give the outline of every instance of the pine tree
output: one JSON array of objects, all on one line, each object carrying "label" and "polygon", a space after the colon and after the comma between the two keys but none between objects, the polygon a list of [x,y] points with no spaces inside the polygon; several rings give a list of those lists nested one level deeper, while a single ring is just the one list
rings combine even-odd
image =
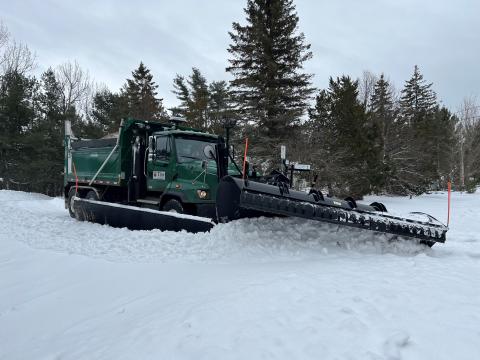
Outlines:
[{"label": "pine tree", "polygon": [[[385,141],[388,137],[390,127],[393,122],[395,115],[395,107],[390,84],[385,78],[383,73],[381,74],[379,80],[375,83],[374,90],[370,100],[370,112],[372,113],[374,121],[381,130],[382,137],[379,139],[381,147],[385,148]],[[383,154],[385,151],[383,148],[382,150]]]},{"label": "pine tree", "polygon": [[185,81],[185,77],[181,75],[177,74],[173,81],[173,85],[174,89],[172,91],[176,96],[180,103],[177,107],[170,109],[175,116],[179,116],[183,117],[188,120],[189,116],[189,112],[191,106],[190,91]]},{"label": "pine tree", "polygon": [[314,90],[311,86],[312,75],[302,72],[304,62],[311,58],[310,45],[305,43],[304,33],[298,33],[298,17],[292,0],[248,0],[245,10],[247,25],[233,24],[233,30],[229,32],[232,42],[228,49],[231,56],[227,70],[235,78],[231,81],[232,93],[236,107],[242,119],[249,124],[254,124],[260,138],[256,146],[263,144],[264,155],[272,155],[271,145],[292,139],[292,129],[299,124],[302,116],[308,108],[308,102]]},{"label": "pine tree", "polygon": [[90,114],[90,119],[94,127],[96,127],[98,132],[98,136],[102,136],[109,133],[113,133],[118,131],[121,120],[128,111],[125,97],[112,92],[106,88],[95,93],[92,100],[92,108]]},{"label": "pine tree", "polygon": [[38,83],[35,78],[31,78],[17,72],[9,72],[0,77],[0,178],[4,179],[5,186],[8,188],[10,183],[30,183],[31,173],[21,166],[29,162],[29,158],[25,148],[26,145],[25,136],[31,129],[35,120],[35,116],[34,95],[38,87]]},{"label": "pine tree", "polygon": [[192,73],[188,80],[189,85],[191,90],[190,92],[191,100],[190,110],[189,115],[194,126],[205,131],[208,127],[208,101],[209,97],[207,81],[197,68],[193,68]]},{"label": "pine tree", "polygon": [[222,120],[227,115],[230,102],[229,100],[230,96],[228,86],[225,81],[214,81],[209,84],[206,79],[197,68],[192,68],[192,73],[187,78],[177,74],[173,82],[173,91],[180,103],[177,107],[171,109],[174,114],[185,117],[189,125],[193,127],[219,134],[223,131]]},{"label": "pine tree", "polygon": [[230,93],[228,83],[225,81],[213,81],[209,86],[208,90],[209,94],[209,101],[208,105],[209,113],[209,129],[212,133],[221,134],[224,130],[224,121],[228,119],[231,120],[236,118],[231,109]]},{"label": "pine tree", "polygon": [[375,162],[375,155],[369,150],[372,148],[369,136],[368,122],[364,106],[360,102],[358,98],[358,81],[353,81],[349,76],[343,76],[334,80],[330,78],[330,85],[329,89],[332,100],[331,114],[332,122],[336,132],[335,150],[342,154],[341,163],[347,176],[344,180],[346,194],[358,198],[370,192],[370,174],[371,164]]},{"label": "pine tree", "polygon": [[437,177],[435,161],[435,156],[431,149],[434,147],[434,136],[436,124],[434,115],[436,107],[436,93],[431,88],[433,83],[426,83],[417,66],[415,66],[413,75],[410,80],[406,81],[404,88],[401,93],[400,105],[401,119],[409,128],[409,133],[404,135],[410,139],[408,158],[412,160],[416,168],[415,172],[417,179],[420,175],[423,181],[413,181],[415,193],[423,193]]},{"label": "pine tree", "polygon": [[358,82],[345,75],[336,79],[330,78],[328,91],[321,91],[317,97],[317,101],[315,109],[311,111],[309,124],[312,131],[311,137],[314,142],[314,148],[317,156],[312,160],[320,172],[320,179],[322,183],[328,186],[331,191],[341,195],[348,195],[358,198],[370,192],[370,169],[376,160],[371,151],[372,146],[369,135],[368,121],[364,106],[358,100]]},{"label": "pine tree", "polygon": [[404,120],[410,123],[418,122],[434,112],[436,105],[436,94],[431,88],[433,84],[431,83],[426,83],[416,64],[414,67],[414,72],[410,80],[406,81],[404,88],[401,93],[400,104]]},{"label": "pine tree", "polygon": [[41,174],[41,176],[31,176],[31,190],[45,193],[54,196],[62,193],[63,179],[63,162],[64,154],[63,147],[64,123],[65,117],[62,111],[62,93],[52,68],[42,74],[40,84],[40,93],[37,100],[38,106],[38,111],[34,127],[31,130],[26,136],[25,144],[26,142],[25,150],[30,158],[28,166],[29,170],[32,174]]},{"label": "pine tree", "polygon": [[330,93],[325,89],[320,90],[315,99],[315,107],[309,110],[310,128],[313,132],[314,139],[316,139],[315,135],[316,136],[321,135],[327,131],[333,135],[334,129],[330,114],[331,110],[331,98]]},{"label": "pine tree", "polygon": [[306,154],[305,161],[310,164],[313,164],[319,176],[317,187],[325,186],[329,188],[329,192],[333,193],[333,184],[339,180],[340,174],[340,154],[336,152],[335,144],[335,140],[338,133],[331,116],[331,94],[326,90],[322,89],[318,93],[315,99],[315,107],[309,110],[309,120],[305,123],[307,141],[301,142],[303,145],[303,153]]},{"label": "pine tree", "polygon": [[436,179],[438,182],[440,188],[445,189],[448,181],[453,179],[456,168],[456,158],[458,154],[459,135],[457,131],[459,119],[454,115],[445,107],[439,107],[435,110],[434,119],[434,133],[432,134],[434,146],[432,148],[436,171]]},{"label": "pine tree", "polygon": [[207,130],[209,126],[208,121],[208,107],[209,97],[208,86],[206,78],[201,74],[200,70],[196,68],[192,68],[192,74],[186,79],[182,76],[177,74],[173,84],[174,88],[173,93],[176,94],[180,104],[178,107],[172,109],[172,113],[180,115],[186,118],[188,124],[193,127],[198,129]]},{"label": "pine tree", "polygon": [[128,116],[145,120],[156,121],[160,121],[165,118],[166,114],[162,104],[162,99],[156,98],[158,85],[153,80],[153,76],[141,61],[139,68],[132,72],[132,79],[128,79],[122,90],[122,94],[125,98],[128,106]]},{"label": "pine tree", "polygon": [[389,186],[388,182],[391,178],[390,173],[392,166],[392,157],[396,148],[398,147],[398,140],[395,131],[395,120],[396,112],[391,89],[389,82],[385,78],[382,73],[376,82],[370,100],[370,108],[369,117],[370,121],[372,149],[372,155],[377,158],[375,166],[371,169],[372,177],[371,181],[375,192],[380,192]]}]

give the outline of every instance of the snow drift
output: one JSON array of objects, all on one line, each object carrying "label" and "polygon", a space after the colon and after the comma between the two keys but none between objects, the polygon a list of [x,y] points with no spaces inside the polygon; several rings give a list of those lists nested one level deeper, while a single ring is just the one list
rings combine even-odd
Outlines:
[{"label": "snow drift", "polygon": [[[480,224],[477,207],[480,195],[453,194],[453,217],[446,244],[429,249],[411,242],[389,242],[372,234],[298,219],[247,219],[217,226],[208,233],[198,234],[117,229],[71,219],[63,206],[63,200],[19,192],[0,191],[0,359],[255,359],[268,358],[291,359],[474,359],[480,355],[480,291]],[[440,219],[446,216],[446,194],[436,193],[411,200],[403,198],[371,197],[367,201],[382,201],[395,212],[410,210],[425,211]]]}]

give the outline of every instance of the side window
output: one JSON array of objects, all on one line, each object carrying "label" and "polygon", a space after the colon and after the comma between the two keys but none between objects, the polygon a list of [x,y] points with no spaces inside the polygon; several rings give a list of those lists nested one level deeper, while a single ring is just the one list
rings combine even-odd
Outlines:
[{"label": "side window", "polygon": [[160,136],[162,137],[157,137],[156,144],[156,152],[157,156],[162,157],[167,157],[170,155],[171,149],[170,141],[168,136]]}]

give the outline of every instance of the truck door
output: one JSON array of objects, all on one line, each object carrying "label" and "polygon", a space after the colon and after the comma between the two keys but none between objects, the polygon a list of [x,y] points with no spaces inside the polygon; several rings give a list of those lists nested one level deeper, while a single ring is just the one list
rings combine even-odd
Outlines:
[{"label": "truck door", "polygon": [[172,180],[174,163],[170,136],[158,136],[156,139],[155,153],[152,159],[147,163],[147,187],[149,191],[158,191],[163,192]]}]

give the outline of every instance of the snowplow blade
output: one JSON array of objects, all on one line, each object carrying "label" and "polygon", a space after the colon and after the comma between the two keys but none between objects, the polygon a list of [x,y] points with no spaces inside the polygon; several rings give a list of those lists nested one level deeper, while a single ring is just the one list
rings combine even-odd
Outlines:
[{"label": "snowplow blade", "polygon": [[85,220],[114,227],[126,227],[131,230],[146,230],[159,229],[163,231],[185,231],[193,233],[208,231],[215,225],[210,219],[194,216],[154,210],[146,208],[142,208],[131,206],[79,198],[77,197],[74,202],[74,208],[76,216],[79,220]]},{"label": "snowplow blade", "polygon": [[447,227],[429,215],[418,213],[411,213],[413,217],[425,216],[426,221],[390,215],[382,204],[374,203],[370,205],[358,204],[352,199],[343,200],[329,197],[324,197],[319,193],[308,193],[290,189],[283,184],[277,186],[259,182],[226,176],[221,180],[217,192],[217,214],[220,222],[224,222],[245,217],[266,216],[282,216],[297,217],[352,227],[416,239],[431,246],[436,242],[445,242],[446,238]]}]

